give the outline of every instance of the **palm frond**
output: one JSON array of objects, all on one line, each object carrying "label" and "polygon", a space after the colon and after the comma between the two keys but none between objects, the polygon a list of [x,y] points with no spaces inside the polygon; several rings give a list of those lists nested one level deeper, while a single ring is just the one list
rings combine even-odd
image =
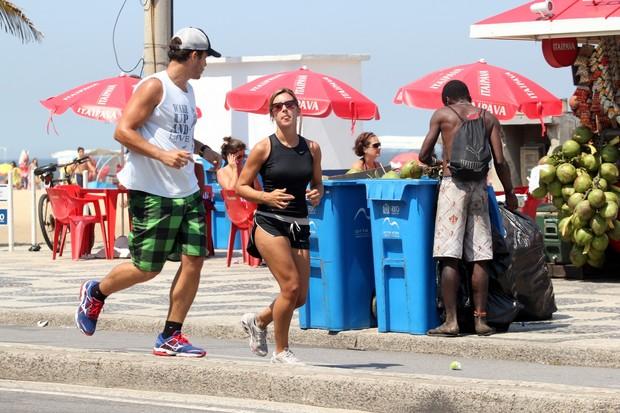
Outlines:
[{"label": "palm frond", "polygon": [[43,34],[36,29],[34,25],[24,13],[20,9],[10,2],[4,0],[0,0],[0,28],[11,34],[16,36],[24,43],[35,41],[40,42],[43,38]]}]

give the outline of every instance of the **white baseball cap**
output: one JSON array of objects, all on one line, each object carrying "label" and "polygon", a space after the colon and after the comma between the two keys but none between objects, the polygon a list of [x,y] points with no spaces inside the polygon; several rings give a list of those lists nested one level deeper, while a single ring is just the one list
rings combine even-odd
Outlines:
[{"label": "white baseball cap", "polygon": [[173,39],[178,38],[181,42],[178,49],[185,50],[192,50],[207,51],[209,56],[221,57],[221,54],[212,48],[208,37],[204,31],[200,29],[192,27],[188,27],[181,29],[174,34]]}]

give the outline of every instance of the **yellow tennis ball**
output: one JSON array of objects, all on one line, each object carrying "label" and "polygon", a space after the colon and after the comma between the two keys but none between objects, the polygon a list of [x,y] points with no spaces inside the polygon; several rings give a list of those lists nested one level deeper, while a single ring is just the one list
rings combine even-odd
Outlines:
[{"label": "yellow tennis ball", "polygon": [[462,368],[460,362],[456,361],[452,361],[449,366],[451,370],[461,370]]}]

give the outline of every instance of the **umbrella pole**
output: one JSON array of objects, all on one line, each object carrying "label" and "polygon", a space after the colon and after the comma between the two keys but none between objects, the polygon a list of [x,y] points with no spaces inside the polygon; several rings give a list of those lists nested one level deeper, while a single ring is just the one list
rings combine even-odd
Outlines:
[{"label": "umbrella pole", "polygon": [[303,127],[303,116],[300,115],[299,117],[298,130],[298,134],[301,135],[302,135]]}]

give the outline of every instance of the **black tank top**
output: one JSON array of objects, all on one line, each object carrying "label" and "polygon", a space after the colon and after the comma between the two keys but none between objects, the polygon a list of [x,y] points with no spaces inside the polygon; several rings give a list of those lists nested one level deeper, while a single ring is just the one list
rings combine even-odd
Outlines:
[{"label": "black tank top", "polygon": [[306,139],[299,135],[299,144],[293,148],[289,148],[283,145],[273,133],[269,138],[271,149],[268,157],[260,169],[264,190],[269,193],[276,189],[286,188],[287,193],[292,195],[296,198],[290,202],[286,209],[278,209],[265,204],[258,204],[258,211],[273,213],[300,218],[307,217],[308,213],[305,195],[306,189],[313,176],[313,159]]}]

